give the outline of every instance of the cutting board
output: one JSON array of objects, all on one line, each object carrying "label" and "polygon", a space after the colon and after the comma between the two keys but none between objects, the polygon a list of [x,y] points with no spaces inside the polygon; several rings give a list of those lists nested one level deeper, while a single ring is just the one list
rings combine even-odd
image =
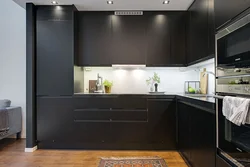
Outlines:
[{"label": "cutting board", "polygon": [[89,93],[94,93],[96,90],[96,84],[97,80],[89,80]]},{"label": "cutting board", "polygon": [[200,82],[201,94],[207,94],[208,84],[208,74],[206,74],[206,68],[204,68],[202,72],[200,74]]}]

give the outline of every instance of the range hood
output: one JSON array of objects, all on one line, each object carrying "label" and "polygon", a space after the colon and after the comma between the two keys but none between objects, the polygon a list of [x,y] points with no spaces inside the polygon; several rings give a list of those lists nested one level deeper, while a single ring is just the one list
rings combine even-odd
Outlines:
[{"label": "range hood", "polygon": [[140,64],[112,64],[112,67],[116,69],[139,69],[146,68],[146,65]]}]

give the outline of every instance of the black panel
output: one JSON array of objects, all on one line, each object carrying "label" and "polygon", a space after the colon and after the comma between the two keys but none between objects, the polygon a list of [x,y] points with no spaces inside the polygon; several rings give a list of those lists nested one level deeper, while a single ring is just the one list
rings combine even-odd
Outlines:
[{"label": "black panel", "polygon": [[148,102],[148,120],[149,122],[148,127],[149,125],[148,134],[148,139],[150,143],[164,143],[164,148],[167,149],[176,149],[176,104],[174,100],[172,99],[149,99]]},{"label": "black panel", "polygon": [[217,30],[218,30],[224,26],[231,20],[232,20],[238,15],[250,7],[250,0],[236,0],[238,1],[232,0],[215,0],[215,26]]},{"label": "black panel", "polygon": [[183,101],[178,101],[177,105],[178,107],[178,146],[180,151],[187,161],[194,167],[210,167],[215,166],[216,146],[216,142],[215,115],[213,110],[205,108],[202,106],[197,106],[196,104],[190,103]]},{"label": "black panel", "polygon": [[48,141],[58,142],[67,141],[67,142],[72,140],[71,139],[76,129],[73,125],[74,125],[73,112],[72,98],[70,97],[58,97],[52,98],[54,97],[50,97],[44,98],[46,97],[42,98],[37,98],[37,139],[39,142],[39,144]]},{"label": "black panel", "polygon": [[72,12],[73,6],[37,6],[37,20],[40,21],[72,21],[73,14]]},{"label": "black panel", "polygon": [[112,143],[116,143],[121,145],[127,143],[136,143],[139,144],[135,147],[130,149],[134,149],[138,148],[139,145],[142,145],[146,143],[147,141],[147,122],[139,122],[133,121],[135,122],[111,122],[111,127]]},{"label": "black panel", "polygon": [[146,62],[147,66],[167,66],[171,64],[170,55],[171,55],[170,46],[171,48],[170,41],[171,43],[170,36],[170,16],[165,12],[161,12],[157,13],[150,13],[148,17],[147,34],[147,57]]},{"label": "black panel", "polygon": [[[67,12],[66,15],[70,12],[72,17],[71,16],[71,20],[49,20],[37,21],[37,95],[57,96],[60,95],[73,95],[73,76],[74,54],[74,34],[73,29],[74,25],[73,18],[73,6],[71,11],[63,10],[58,10],[61,12]],[[55,7],[54,11],[56,12],[58,11]],[[44,14],[40,11],[40,15]],[[45,13],[48,10],[44,10]],[[53,18],[53,16],[50,17]]]},{"label": "black panel", "polygon": [[196,0],[191,6],[188,11],[189,13],[189,18],[187,32],[187,59],[188,65],[191,65],[205,60],[214,57],[215,47],[215,34],[214,27],[213,0]]},{"label": "black panel", "polygon": [[78,31],[79,45],[78,43],[79,51],[79,52],[77,56],[78,62],[77,60],[77,65],[86,66],[109,66],[112,64],[111,61],[111,54],[113,53],[112,38],[112,33],[111,24],[112,16],[113,12],[79,12],[78,15],[78,25],[79,23]]},{"label": "black panel", "polygon": [[188,17],[188,13],[186,12],[175,12],[168,14],[172,17],[170,17],[171,39],[171,50],[170,63],[173,65],[179,66],[183,66],[186,65],[186,32]]},{"label": "black panel", "polygon": [[145,64],[146,52],[146,18],[143,14],[142,16],[112,16],[112,64]]},{"label": "black panel", "polygon": [[35,93],[36,89],[36,32],[36,10],[35,6],[31,3],[27,3],[26,6],[26,69],[27,73],[26,82],[26,131],[26,148],[33,148],[36,144],[36,97]]}]

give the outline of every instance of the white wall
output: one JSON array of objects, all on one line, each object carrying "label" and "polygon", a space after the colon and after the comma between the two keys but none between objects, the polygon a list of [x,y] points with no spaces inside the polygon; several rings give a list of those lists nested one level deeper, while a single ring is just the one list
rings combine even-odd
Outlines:
[{"label": "white wall", "polygon": [[[90,71],[83,70],[78,66],[75,73],[75,81],[81,84],[81,89],[80,87],[81,92],[88,92],[89,84],[89,80],[96,80],[98,72],[102,76],[104,81],[106,79],[113,82],[112,93],[144,93],[149,91],[150,86],[147,86],[146,81],[149,77],[152,77],[155,71],[159,75],[161,79],[161,83],[159,85],[159,90],[157,91],[162,91],[170,93],[180,93],[184,92],[184,81],[197,81],[199,78],[196,71],[192,70],[184,72],[180,72],[179,68],[156,68],[134,69],[114,69],[110,67],[92,67]],[[84,83],[82,81],[84,75]]]},{"label": "white wall", "polygon": [[[207,68],[207,72],[208,71],[214,72],[214,59],[210,59],[210,60],[191,66],[187,68],[155,68],[133,69],[114,69],[110,67],[95,67],[87,68],[88,70],[84,68],[79,67],[75,67],[75,83],[77,83],[75,86],[77,87],[76,92],[88,92],[89,84],[89,80],[96,80],[98,72],[104,79],[108,79],[109,81],[113,81],[114,85],[112,88],[112,93],[144,93],[149,91],[149,86],[145,83],[147,78],[153,76],[154,72],[158,73],[161,79],[161,83],[159,85],[159,91],[164,91],[170,93],[184,93],[184,85],[185,81],[200,81],[200,72],[203,68]],[[209,75],[208,82],[208,94],[212,94],[214,91],[215,83],[215,79],[213,75]]]},{"label": "white wall", "polygon": [[21,106],[23,114],[23,126],[22,137],[26,137],[26,130],[25,125],[26,119],[26,11],[21,7],[11,0],[1,0],[0,5],[0,24],[1,22],[0,30],[0,99],[10,99],[13,106]]}]

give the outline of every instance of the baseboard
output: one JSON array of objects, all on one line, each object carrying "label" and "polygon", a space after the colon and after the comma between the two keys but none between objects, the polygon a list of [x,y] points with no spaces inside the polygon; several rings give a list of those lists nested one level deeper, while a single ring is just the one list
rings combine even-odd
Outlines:
[{"label": "baseboard", "polygon": [[37,146],[36,146],[32,148],[25,148],[25,152],[33,152],[37,150]]}]

